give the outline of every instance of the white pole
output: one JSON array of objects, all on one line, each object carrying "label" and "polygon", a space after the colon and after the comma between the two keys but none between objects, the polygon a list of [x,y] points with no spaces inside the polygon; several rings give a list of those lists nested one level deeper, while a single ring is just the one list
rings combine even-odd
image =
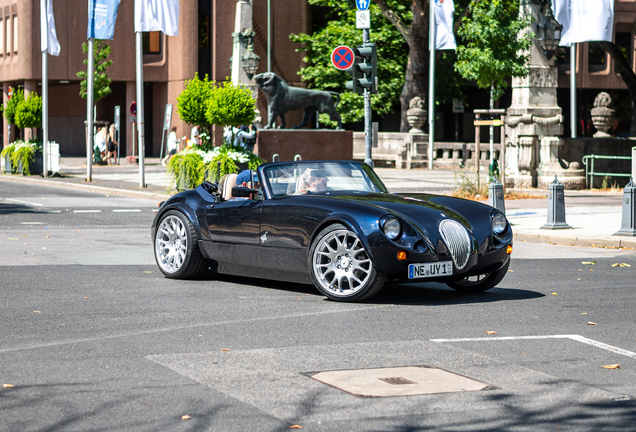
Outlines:
[{"label": "white pole", "polygon": [[144,102],[143,79],[142,34],[141,32],[136,32],[136,89],[137,119],[138,146],[139,164],[139,185],[142,189],[146,187],[145,181],[144,164]]},{"label": "white pole", "polygon": [[577,138],[577,125],[576,92],[576,44],[573,43],[570,48],[570,101],[571,109],[570,107],[571,121],[571,138]]},{"label": "white pole", "polygon": [[[48,178],[48,170],[49,166],[48,161],[48,94],[48,54],[47,52],[48,46],[47,42],[47,48],[42,51],[42,124],[43,134],[42,138],[43,148],[43,176]],[[48,41],[48,11],[46,7],[46,0],[41,0],[40,5],[41,6],[40,11],[43,17],[41,22],[45,25],[41,29]]]},{"label": "white pole", "polygon": [[[494,158],[494,126],[492,125],[490,126],[489,127],[489,135],[490,143],[489,141],[490,146],[489,148],[490,152],[490,156],[489,167],[492,166]],[[491,84],[490,97],[490,109],[493,110],[494,108],[494,83]],[[491,117],[492,119],[492,114]]]},{"label": "white pole", "polygon": [[93,141],[93,90],[94,68],[94,38],[88,38],[88,57],[87,82],[87,128],[86,132],[87,136],[87,182],[92,182],[92,163]]},{"label": "white pole", "polygon": [[428,114],[429,124],[428,166],[429,170],[433,170],[433,155],[434,133],[435,109],[435,14],[435,1],[429,1],[429,71],[429,110]]},{"label": "white pole", "polygon": [[[267,72],[271,72],[271,0],[267,0]],[[268,115],[267,120],[268,124],[271,118],[271,108],[268,103]],[[318,119],[318,112],[317,117]]]}]

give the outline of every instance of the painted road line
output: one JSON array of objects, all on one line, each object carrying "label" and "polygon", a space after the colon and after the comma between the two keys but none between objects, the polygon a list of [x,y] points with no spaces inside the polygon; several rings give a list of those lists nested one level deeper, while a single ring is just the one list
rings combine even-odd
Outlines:
[{"label": "painted road line", "polygon": [[33,225],[46,224],[46,222],[20,222],[20,224],[27,225]]},{"label": "painted road line", "polygon": [[113,209],[112,212],[115,213],[136,212],[141,212],[141,210],[137,209]]},{"label": "painted road line", "polygon": [[73,210],[74,213],[101,213],[101,210]]},{"label": "painted road line", "polygon": [[41,203],[37,203],[20,200],[16,199],[6,198],[4,198],[10,201],[12,201],[25,204],[36,206],[43,206],[45,205]]},{"label": "painted road line", "polygon": [[629,351],[600,342],[577,335],[547,335],[543,336],[521,336],[499,337],[487,338],[489,337],[473,338],[438,339],[430,339],[430,341],[442,343],[455,342],[472,342],[495,341],[520,340],[554,339],[569,339],[590,345],[618,354],[632,358],[636,358],[636,353]]}]

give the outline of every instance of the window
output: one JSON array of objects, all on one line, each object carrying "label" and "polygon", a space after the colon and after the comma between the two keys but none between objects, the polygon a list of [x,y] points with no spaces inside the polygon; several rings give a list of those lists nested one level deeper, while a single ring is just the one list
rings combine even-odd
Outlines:
[{"label": "window", "polygon": [[12,54],[11,53],[12,41],[12,35],[10,22],[10,18],[7,14],[5,21],[6,38],[5,53],[8,55]]},{"label": "window", "polygon": [[607,55],[604,49],[596,42],[589,42],[588,61],[588,72],[597,72],[604,71],[607,67]]},{"label": "window", "polygon": [[17,14],[13,14],[13,53],[17,55],[18,47],[18,18]]},{"label": "window", "polygon": [[144,32],[142,35],[142,40],[143,54],[161,54],[161,45],[162,33],[159,31],[153,31],[151,32]]},{"label": "window", "polygon": [[[633,37],[631,32],[615,32],[615,44],[620,50],[627,61],[627,62],[631,66],[634,47],[633,49]],[[615,72],[618,73],[618,71],[615,67]]]},{"label": "window", "polygon": [[210,49],[210,14],[203,14],[199,13],[198,32],[198,48],[208,50]]},{"label": "window", "polygon": [[3,56],[5,52],[4,43],[4,20],[1,16],[0,19],[0,57],[4,57]]},{"label": "window", "polygon": [[565,64],[569,65],[570,61],[570,47],[568,47],[558,46],[556,52],[556,59],[558,64]]}]

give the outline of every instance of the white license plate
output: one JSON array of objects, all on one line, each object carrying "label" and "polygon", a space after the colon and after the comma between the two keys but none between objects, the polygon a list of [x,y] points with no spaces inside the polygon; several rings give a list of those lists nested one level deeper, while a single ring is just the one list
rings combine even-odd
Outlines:
[{"label": "white license plate", "polygon": [[453,267],[452,262],[447,262],[424,263],[416,264],[410,264],[408,268],[408,279],[437,277],[450,276],[453,274]]}]

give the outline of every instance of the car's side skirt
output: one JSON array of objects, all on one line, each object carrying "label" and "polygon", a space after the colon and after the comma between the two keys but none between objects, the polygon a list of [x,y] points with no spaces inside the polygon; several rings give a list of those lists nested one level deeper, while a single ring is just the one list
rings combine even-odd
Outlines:
[{"label": "car's side skirt", "polygon": [[211,262],[212,269],[218,273],[291,282],[312,284],[307,262],[307,251],[270,247],[261,247],[253,245],[240,245],[205,241],[200,243],[205,255]]}]

